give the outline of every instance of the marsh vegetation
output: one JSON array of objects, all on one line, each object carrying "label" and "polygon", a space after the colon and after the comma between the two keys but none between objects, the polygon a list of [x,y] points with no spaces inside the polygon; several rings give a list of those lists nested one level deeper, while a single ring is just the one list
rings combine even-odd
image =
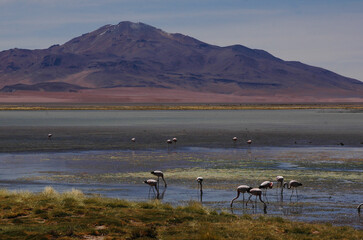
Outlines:
[{"label": "marsh vegetation", "polygon": [[151,239],[299,239],[363,239],[363,232],[349,227],[335,227],[330,224],[310,224],[298,222],[292,222],[279,217],[268,217],[260,215],[247,215],[237,216],[223,211],[219,212],[204,207],[198,202],[189,202],[182,206],[173,207],[169,204],[163,204],[157,200],[146,202],[131,202],[123,200],[97,197],[88,197],[78,190],[72,190],[61,194],[47,186],[41,193],[36,194],[28,192],[10,192],[6,190],[0,190],[1,220],[0,239],[7,239]]}]

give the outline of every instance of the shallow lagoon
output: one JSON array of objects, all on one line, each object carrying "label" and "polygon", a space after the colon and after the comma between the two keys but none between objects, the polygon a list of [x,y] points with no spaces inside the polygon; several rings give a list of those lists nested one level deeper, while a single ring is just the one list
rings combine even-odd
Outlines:
[{"label": "shallow lagoon", "polygon": [[[143,201],[149,199],[148,188],[142,181],[153,177],[149,172],[156,169],[164,170],[168,183],[168,187],[163,196],[163,201],[175,204],[182,204],[191,200],[200,200],[195,177],[204,176],[204,184],[203,205],[230,212],[229,203],[236,193],[235,188],[242,183],[256,186],[266,180],[274,181],[277,175],[283,175],[287,180],[296,179],[304,184],[298,191],[299,197],[293,196],[290,201],[290,190],[285,190],[283,200],[276,189],[268,190],[267,215],[280,215],[297,220],[327,222],[350,225],[361,229],[363,220],[357,213],[356,207],[363,199],[363,149],[360,141],[363,134],[363,113],[346,110],[262,110],[250,111],[80,111],[0,112],[1,124],[0,142],[4,143],[1,148],[0,161],[1,168],[0,186],[10,189],[38,191],[49,185],[60,191],[68,190],[73,187],[88,193],[139,201]],[[262,205],[255,208],[243,206],[242,199],[234,204],[233,212],[237,214],[250,213],[264,214]],[[164,140],[176,136],[179,142],[168,147]],[[245,139],[253,138],[253,143],[250,147],[245,144]],[[51,141],[46,136],[49,131],[55,135]],[[235,143],[230,139],[234,136],[239,136],[239,141]],[[136,143],[129,142],[132,135],[137,137]]]}]

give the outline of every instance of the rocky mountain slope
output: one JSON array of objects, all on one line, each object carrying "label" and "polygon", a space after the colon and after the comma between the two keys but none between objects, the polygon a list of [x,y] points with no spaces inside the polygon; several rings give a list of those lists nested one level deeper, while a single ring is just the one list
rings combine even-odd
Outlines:
[{"label": "rocky mountain slope", "polygon": [[138,88],[153,88],[191,91],[208,93],[229,94],[240,96],[266,96],[313,97],[318,99],[331,98],[363,98],[363,82],[341,76],[330,71],[298,62],[284,61],[262,50],[252,49],[239,45],[221,47],[205,43],[191,37],[180,34],[171,34],[142,23],[122,22],[116,25],[106,25],[94,31],[75,38],[62,45],[55,45],[47,49],[36,50],[14,49],[0,52],[0,89],[4,92],[12,92],[20,90],[55,92],[77,92],[83,89]]}]

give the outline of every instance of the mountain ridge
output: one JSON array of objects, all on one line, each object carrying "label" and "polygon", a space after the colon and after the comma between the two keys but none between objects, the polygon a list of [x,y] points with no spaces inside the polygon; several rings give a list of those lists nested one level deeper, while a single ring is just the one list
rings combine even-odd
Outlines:
[{"label": "mountain ridge", "polygon": [[342,76],[325,69],[304,64],[297,61],[285,61],[259,49],[251,49],[242,45],[234,45],[222,47],[205,43],[194,38],[178,33],[169,33],[143,23],[121,22],[116,25],[105,25],[93,31],[74,38],[61,45],[54,45],[46,49],[29,50],[25,49],[12,49],[0,52],[0,90],[8,92],[28,90],[39,91],[59,91],[60,82],[64,83],[62,92],[78,92],[84,89],[98,89],[128,87],[170,89],[241,96],[272,96],[283,95],[291,98],[304,96],[324,99],[335,98],[363,98],[363,82]]}]

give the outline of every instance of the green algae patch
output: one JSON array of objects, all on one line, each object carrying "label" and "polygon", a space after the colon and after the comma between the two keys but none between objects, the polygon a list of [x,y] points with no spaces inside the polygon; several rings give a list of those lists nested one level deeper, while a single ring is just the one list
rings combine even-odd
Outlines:
[{"label": "green algae patch", "polygon": [[1,227],[0,232],[0,239],[363,239],[363,232],[349,227],[335,227],[328,224],[310,224],[299,222],[294,222],[278,217],[271,217],[246,215],[238,216],[224,212],[219,213],[204,207],[198,202],[188,202],[183,206],[173,207],[168,204],[164,204],[157,200],[146,202],[133,202],[117,199],[94,197],[86,197],[81,191],[74,189],[69,192],[59,193],[47,186],[42,193],[18,192],[11,192],[4,189],[0,190],[0,205],[2,209],[0,216]]},{"label": "green algae patch", "polygon": [[[194,167],[196,168],[177,168],[164,171],[164,175],[168,182],[175,185],[182,185],[196,188],[196,177],[203,176],[206,188],[221,189],[232,189],[238,185],[243,184],[248,184],[252,186],[258,186],[261,182],[266,180],[275,181],[276,176],[283,175],[287,181],[294,179],[303,182],[304,186],[309,187],[334,183],[330,188],[339,187],[349,184],[349,188],[361,188],[362,173],[358,171],[356,172],[350,171],[308,170],[304,169],[298,170],[282,170],[254,168],[207,168],[209,169]],[[43,180],[66,183],[119,183],[142,184],[145,179],[153,178],[154,176],[147,172],[106,173],[102,174],[86,174],[88,173],[76,174],[56,173],[52,172],[47,175],[22,178],[18,180],[32,181]],[[357,183],[352,185],[351,183]]]}]

